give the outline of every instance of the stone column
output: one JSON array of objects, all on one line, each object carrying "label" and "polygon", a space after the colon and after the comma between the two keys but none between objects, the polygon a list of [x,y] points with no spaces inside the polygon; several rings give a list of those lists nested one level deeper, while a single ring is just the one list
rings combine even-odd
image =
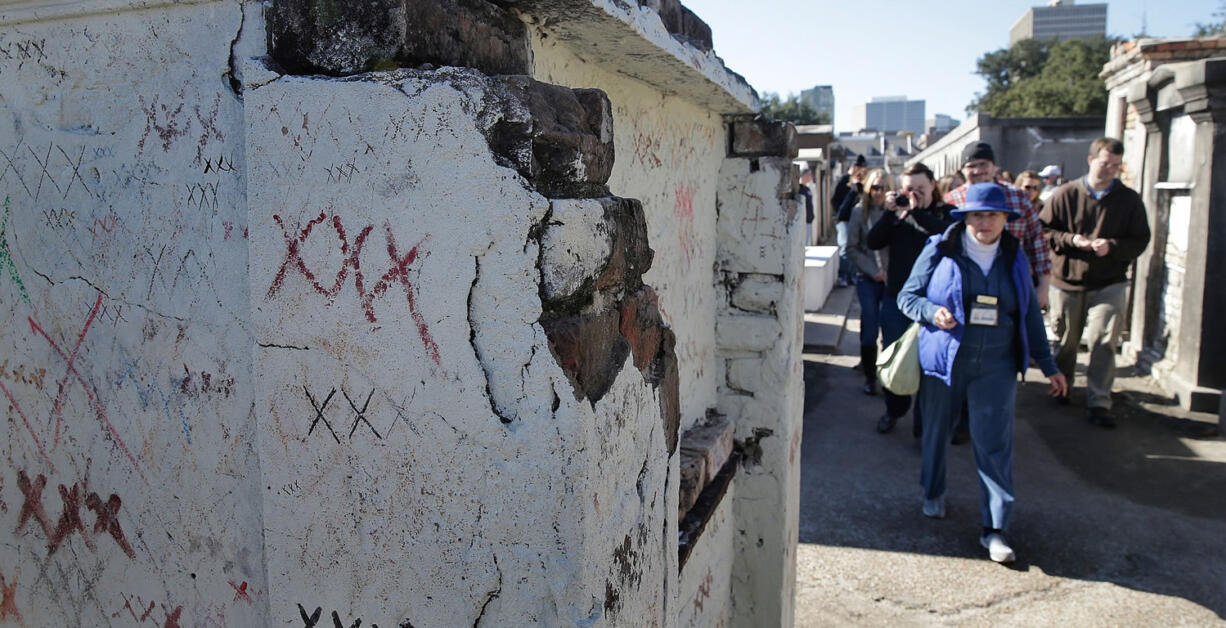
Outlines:
[{"label": "stone column", "polygon": [[730,153],[721,168],[717,197],[718,223],[717,275],[726,301],[716,320],[719,361],[727,371],[719,392],[718,409],[734,422],[736,442],[743,456],[743,467],[735,479],[734,509],[737,528],[732,589],[733,624],[740,626],[792,626],[799,497],[799,453],[803,408],[803,382],[800,361],[803,325],[800,280],[804,255],[804,212],[793,196],[795,185],[791,160],[796,155],[794,126],[757,117],[730,120]]}]

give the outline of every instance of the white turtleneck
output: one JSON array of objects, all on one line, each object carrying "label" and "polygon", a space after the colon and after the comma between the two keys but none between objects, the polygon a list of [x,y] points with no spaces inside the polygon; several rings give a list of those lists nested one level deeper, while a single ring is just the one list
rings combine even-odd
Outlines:
[{"label": "white turtleneck", "polygon": [[965,254],[981,269],[985,276],[987,276],[998,253],[1000,244],[1000,237],[993,244],[982,244],[972,236],[968,230],[963,232],[962,242]]}]

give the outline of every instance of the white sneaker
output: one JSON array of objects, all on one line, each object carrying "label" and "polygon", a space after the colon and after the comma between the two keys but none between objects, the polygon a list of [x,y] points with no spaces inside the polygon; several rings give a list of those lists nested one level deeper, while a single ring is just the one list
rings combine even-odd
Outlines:
[{"label": "white sneaker", "polygon": [[980,544],[989,551],[990,559],[995,562],[1002,563],[1009,563],[1015,561],[1015,553],[1001,534],[993,532],[980,537]]},{"label": "white sneaker", "polygon": [[942,519],[946,517],[945,499],[943,495],[933,499],[924,499],[922,509],[925,516],[932,518]]}]

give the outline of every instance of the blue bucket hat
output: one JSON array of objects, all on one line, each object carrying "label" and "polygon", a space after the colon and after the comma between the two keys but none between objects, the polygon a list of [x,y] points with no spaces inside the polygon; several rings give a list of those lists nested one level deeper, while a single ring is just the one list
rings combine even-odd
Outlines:
[{"label": "blue bucket hat", "polygon": [[1020,212],[1009,206],[1004,187],[994,183],[987,182],[970,185],[965,196],[965,204],[961,207],[950,212],[951,215],[963,219],[966,213],[992,211],[1006,213],[1010,220],[1021,217]]}]

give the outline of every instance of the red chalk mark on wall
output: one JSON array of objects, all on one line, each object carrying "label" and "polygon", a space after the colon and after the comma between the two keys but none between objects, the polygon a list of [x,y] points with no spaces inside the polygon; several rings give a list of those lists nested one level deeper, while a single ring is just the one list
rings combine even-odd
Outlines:
[{"label": "red chalk mark on wall", "polygon": [[4,384],[0,381],[0,390],[9,401],[13,409],[19,415],[35,444],[40,455],[53,473],[55,469],[54,465],[47,454],[43,444],[35,432],[29,420],[26,416],[20,404]]},{"label": "red chalk mark on wall", "polygon": [[53,413],[56,418],[55,441],[57,445],[61,427],[63,395],[66,391],[65,385],[70,374],[80,385],[94,410],[96,418],[109,434],[114,446],[120,449],[144,481],[148,483],[137,461],[109,419],[101,403],[89,385],[77,370],[74,363],[79,349],[102,304],[102,295],[99,294],[83,328],[79,334],[71,355],[67,355],[42,327],[31,317],[27,318],[32,332],[43,337],[54,351],[65,361],[66,367],[65,375],[61,378]]},{"label": "red chalk mark on wall", "polygon": [[53,528],[47,515],[42,501],[42,495],[47,479],[40,473],[32,482],[24,470],[18,472],[17,484],[23,495],[24,499],[14,534],[20,533],[31,518],[37,522],[48,542],[48,555],[54,554],[73,532],[79,532],[90,550],[97,551],[96,546],[80,515],[82,505],[96,513],[96,519],[93,528],[93,535],[107,532],[131,559],[136,557],[125,536],[118,520],[118,513],[123,501],[114,493],[104,502],[97,493],[88,492],[83,483],[74,483],[70,489],[61,483],[58,487],[62,504],[61,514]]},{"label": "red chalk mark on wall", "polygon": [[680,184],[674,187],[674,215],[678,223],[678,237],[681,248],[687,262],[691,261],[697,250],[697,243],[694,236],[693,221],[694,216],[693,207],[693,189],[685,184]]},{"label": "red chalk mark on wall", "polygon": [[111,535],[129,558],[135,558],[135,553],[125,537],[117,517],[122,503],[121,498],[115,494],[111,494],[105,503],[96,493],[90,493],[85,500],[86,507],[95,512],[97,516],[93,529],[94,534],[105,532]]},{"label": "red chalk mark on wall", "polygon": [[17,623],[22,623],[22,617],[16,605],[16,592],[17,582],[14,580],[11,584],[7,581],[4,575],[0,572],[0,622],[12,617]]},{"label": "red chalk mark on wall", "polygon": [[697,612],[701,612],[705,601],[710,597],[710,590],[714,579],[709,567],[707,573],[702,583],[699,585],[698,590],[693,600],[693,606]]},{"label": "red chalk mark on wall", "polygon": [[229,585],[235,590],[234,603],[243,600],[251,603],[252,600],[248,592],[248,582],[244,581],[240,585],[236,585],[233,580],[229,580]]},{"label": "red chalk mark on wall", "polygon": [[[403,288],[411,316],[428,355],[436,365],[442,364],[439,349],[417,304],[416,291],[410,278],[410,267],[417,260],[421,245],[428,235],[401,256],[390,223],[384,222],[386,249],[390,263],[389,269],[368,289],[361,266],[362,250],[374,226],[369,225],[360,230],[351,243],[340,216],[335,216],[329,221],[326,213],[321,213],[292,235],[278,214],[272,217],[281,229],[286,246],[286,254],[266,294],[266,298],[272,299],[279,293],[290,270],[295,270],[304,277],[315,292],[327,298],[329,305],[340,292],[352,271],[359,303],[370,323],[378,322],[373,308],[375,297],[381,297],[397,283]],[[327,222],[331,224],[340,242],[342,262],[330,286],[325,286],[307,266],[302,256],[302,247],[316,227]]]},{"label": "red chalk mark on wall", "polygon": [[[156,618],[151,617],[157,605],[151,600],[147,607],[140,595],[133,595],[131,598],[121,593],[121,597],[124,601],[124,606],[110,615],[113,619],[118,617],[126,610],[137,623],[142,624],[151,619],[156,625]],[[179,628],[183,609],[181,605],[175,607],[172,611],[167,604],[160,604],[165,621],[161,625],[165,628]],[[133,608],[132,599],[136,599],[137,605]],[[142,613],[137,615],[138,609]]]}]

